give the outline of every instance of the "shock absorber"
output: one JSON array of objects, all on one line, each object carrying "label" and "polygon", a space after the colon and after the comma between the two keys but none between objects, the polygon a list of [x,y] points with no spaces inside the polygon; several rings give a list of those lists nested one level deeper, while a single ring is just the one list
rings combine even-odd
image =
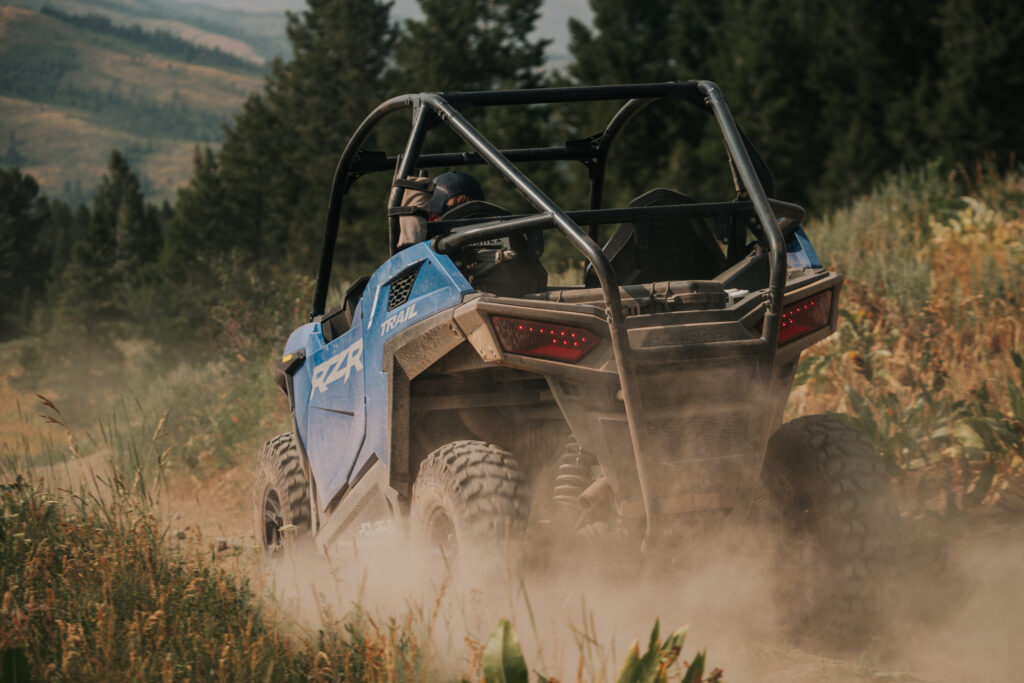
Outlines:
[{"label": "shock absorber", "polygon": [[591,457],[580,448],[574,438],[570,437],[557,461],[552,500],[552,523],[571,533],[580,517],[581,511],[578,501],[579,496],[591,482]]}]

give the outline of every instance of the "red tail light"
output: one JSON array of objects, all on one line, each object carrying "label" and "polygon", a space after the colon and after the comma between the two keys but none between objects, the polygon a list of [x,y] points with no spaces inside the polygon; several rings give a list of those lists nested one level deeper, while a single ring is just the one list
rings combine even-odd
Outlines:
[{"label": "red tail light", "polygon": [[492,316],[492,322],[502,347],[507,352],[566,362],[577,362],[598,343],[599,339],[592,333],[584,329],[502,316]]},{"label": "red tail light", "polygon": [[[832,297],[832,290],[826,290],[783,307],[778,342],[780,346],[821,328],[828,324],[830,317]],[[763,330],[763,319],[757,326],[759,332]]]}]

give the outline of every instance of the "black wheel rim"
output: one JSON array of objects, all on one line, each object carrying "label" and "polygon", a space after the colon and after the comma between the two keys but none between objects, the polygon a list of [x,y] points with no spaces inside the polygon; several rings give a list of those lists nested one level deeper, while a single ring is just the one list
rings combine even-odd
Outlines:
[{"label": "black wheel rim", "polygon": [[446,511],[441,508],[435,508],[428,518],[427,537],[430,548],[440,553],[449,562],[455,561],[458,551],[458,545],[454,523]]},{"label": "black wheel rim", "polygon": [[264,547],[269,553],[276,553],[281,547],[281,529],[283,525],[282,509],[278,495],[273,489],[268,489],[264,497],[263,506],[263,525],[264,531],[263,535]]}]

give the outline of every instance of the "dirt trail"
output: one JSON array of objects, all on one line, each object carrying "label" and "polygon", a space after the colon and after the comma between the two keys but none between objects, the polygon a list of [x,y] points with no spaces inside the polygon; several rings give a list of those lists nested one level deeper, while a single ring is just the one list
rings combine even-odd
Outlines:
[{"label": "dirt trail", "polygon": [[[95,495],[105,497],[109,488],[105,482],[109,482],[110,470],[108,452],[98,452],[86,457],[66,459],[59,463],[51,465],[34,467],[22,474],[31,478],[43,481],[48,488],[56,490],[79,491],[83,489]],[[0,480],[7,484],[20,473],[6,470],[0,471]]]},{"label": "dirt trail", "polygon": [[288,616],[316,627],[318,611],[325,607],[338,616],[358,603],[381,623],[439,610],[432,637],[437,656],[453,672],[462,672],[467,654],[464,636],[483,643],[499,617],[509,617],[517,627],[532,670],[570,681],[582,670],[582,680],[612,680],[632,639],[645,643],[655,618],[660,618],[663,635],[684,623],[692,625],[683,657],[707,647],[709,665],[723,668],[729,681],[920,681],[1018,681],[1024,666],[1024,651],[1015,644],[1024,630],[1024,583],[1019,573],[1024,563],[1024,517],[988,511],[954,521],[931,517],[904,517],[905,541],[895,576],[884,587],[886,599],[881,635],[860,652],[838,656],[811,643],[794,643],[783,625],[786,616],[774,597],[770,562],[765,540],[739,534],[685,550],[693,560],[677,570],[639,573],[632,566],[615,568],[615,558],[568,559],[547,575],[516,576],[470,590],[441,589],[438,581],[424,580],[422,566],[411,567],[401,550],[334,557],[329,565],[309,553],[278,563],[271,576],[281,605]]},{"label": "dirt trail", "polygon": [[173,475],[160,493],[158,507],[160,516],[174,531],[199,530],[207,537],[228,540],[230,544],[248,548],[253,545],[252,532],[251,490],[253,478],[253,467],[251,463],[245,463],[223,470],[215,471],[202,478],[186,473]]}]

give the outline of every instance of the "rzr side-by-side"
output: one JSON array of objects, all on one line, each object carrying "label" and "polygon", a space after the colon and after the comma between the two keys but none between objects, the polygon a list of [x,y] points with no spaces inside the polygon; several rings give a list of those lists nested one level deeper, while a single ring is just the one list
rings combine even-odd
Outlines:
[{"label": "rzr side-by-side", "polygon": [[[804,210],[775,198],[769,169],[735,123],[717,86],[707,80],[637,85],[406,95],[383,102],[355,130],[340,160],[333,184],[310,322],[294,331],[287,342],[277,379],[290,398],[295,429],[268,442],[261,455],[254,498],[257,536],[269,551],[281,546],[283,528],[310,534],[321,548],[379,535],[403,534],[456,558],[509,533],[580,538],[607,534],[639,550],[671,545],[685,530],[747,517],[758,492],[766,491],[790,529],[814,537],[831,572],[848,577],[832,596],[834,611],[854,611],[895,510],[882,463],[866,440],[838,418],[810,416],[779,427],[801,351],[835,331],[842,276],[823,269],[800,224]],[[721,132],[737,190],[735,201],[701,203],[676,190],[654,187],[620,208],[603,208],[604,175],[613,143],[635,114],[658,100],[674,100],[713,115]],[[338,306],[325,306],[344,198],[356,180],[369,173],[390,173],[393,180],[386,211],[392,256],[370,276],[356,281]],[[624,103],[602,132],[561,145],[499,150],[462,115],[475,108],[609,101]],[[429,225],[425,241],[397,249],[408,179],[428,170],[483,165],[509,183],[532,209],[515,214],[480,200],[457,206]],[[552,201],[516,164],[581,162],[590,173],[589,209],[565,210]],[[562,234],[587,263],[578,285],[550,287],[539,257],[545,232]],[[411,113],[411,130],[403,149],[392,155],[363,148],[380,122],[403,110]],[[425,141],[438,126],[452,131],[471,151],[423,153]]]}]

